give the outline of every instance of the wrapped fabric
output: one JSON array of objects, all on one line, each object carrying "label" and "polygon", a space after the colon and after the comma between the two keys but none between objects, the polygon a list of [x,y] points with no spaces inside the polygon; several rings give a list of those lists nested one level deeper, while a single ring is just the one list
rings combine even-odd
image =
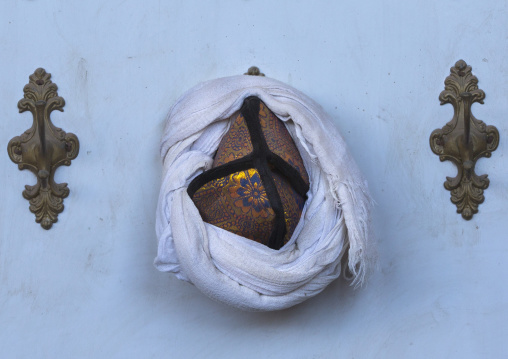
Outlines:
[{"label": "wrapped fabric", "polygon": [[[182,96],[169,112],[161,144],[161,155],[163,159],[163,176],[157,211],[156,226],[158,241],[158,252],[154,264],[161,271],[173,272],[178,278],[192,283],[209,297],[246,310],[275,310],[287,308],[316,295],[341,274],[341,260],[347,252],[347,268],[351,273],[353,284],[362,284],[369,265],[369,214],[371,203],[366,183],[348,151],[344,141],[324,111],[311,99],[289,86],[269,78],[253,76],[235,76],[206,82],[195,87]],[[221,141],[232,125],[246,99],[256,97],[285,124],[300,154],[308,176],[309,189],[300,219],[287,243],[278,250],[205,222],[188,193],[189,186],[196,177],[213,167],[214,157]]]}]

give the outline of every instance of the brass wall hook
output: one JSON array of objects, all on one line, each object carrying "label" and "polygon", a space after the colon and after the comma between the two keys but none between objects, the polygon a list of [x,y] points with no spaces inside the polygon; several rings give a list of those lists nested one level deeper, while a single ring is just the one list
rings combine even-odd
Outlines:
[{"label": "brass wall hook", "polygon": [[456,164],[459,172],[455,178],[448,177],[443,186],[451,192],[451,200],[457,207],[457,212],[462,214],[463,219],[470,220],[478,211],[478,207],[484,200],[483,192],[489,185],[488,174],[479,175],[475,174],[475,165],[477,160],[482,157],[491,157],[491,153],[496,149],[499,143],[499,133],[495,126],[487,126],[484,122],[477,119],[471,114],[471,105],[476,102],[483,104],[485,92],[477,88],[478,80],[471,72],[472,68],[465,61],[460,60],[450,69],[451,73],[445,80],[445,90],[441,92],[439,99],[442,105],[449,103],[454,106],[454,117],[443,128],[434,130],[430,137],[430,146],[433,152],[438,155],[441,161],[449,160]]},{"label": "brass wall hook", "polygon": [[67,133],[60,128],[54,126],[51,121],[50,114],[54,109],[63,112],[65,100],[57,95],[57,86],[50,80],[51,75],[39,67],[29,78],[29,82],[24,88],[24,98],[18,102],[19,113],[30,111],[33,115],[33,126],[22,134],[11,139],[7,148],[10,159],[18,165],[19,170],[28,169],[37,176],[37,182],[34,186],[26,185],[22,196],[30,202],[30,211],[35,214],[37,222],[45,229],[50,229],[57,220],[57,215],[63,211],[63,198],[68,197],[69,191],[66,183],[57,184],[54,180],[54,175],[57,168],[62,165],[70,166],[72,160],[77,157],[79,150],[79,140],[73,133]]},{"label": "brass wall hook", "polygon": [[246,73],[243,74],[245,75],[256,76],[260,76],[264,77],[266,75],[263,73],[261,73],[259,68],[255,66],[251,66]]}]

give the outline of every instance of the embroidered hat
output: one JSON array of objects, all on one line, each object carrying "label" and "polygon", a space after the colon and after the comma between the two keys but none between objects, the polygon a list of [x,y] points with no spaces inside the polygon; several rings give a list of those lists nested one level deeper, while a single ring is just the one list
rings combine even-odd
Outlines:
[{"label": "embroidered hat", "polygon": [[300,218],[309,186],[309,178],[302,159],[294,142],[284,125],[258,97],[248,97],[244,102],[239,113],[230,117],[231,127],[221,141],[214,158],[212,169],[204,172],[193,180],[188,188],[188,192],[199,211],[204,221],[239,235],[253,240],[278,250],[289,241]]}]

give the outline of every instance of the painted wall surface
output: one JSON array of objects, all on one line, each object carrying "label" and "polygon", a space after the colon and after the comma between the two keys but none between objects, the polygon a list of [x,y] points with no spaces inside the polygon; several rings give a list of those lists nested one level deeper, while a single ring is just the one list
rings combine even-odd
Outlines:
[{"label": "painted wall surface", "polygon": [[[508,163],[506,154],[508,139],[508,2],[499,0],[473,1],[223,1],[26,1],[2,0],[0,15],[0,159],[0,358],[508,358]],[[288,83],[315,99],[331,114],[367,178],[377,205],[373,214],[373,231],[378,243],[378,267],[365,287],[355,290],[339,279],[320,295],[294,308],[274,313],[244,313],[210,300],[192,286],[157,270],[151,265],[156,253],[155,212],[160,180],[159,141],[166,113],[178,97],[198,82],[244,72],[254,64],[269,76]],[[21,193],[25,184],[35,184],[33,173],[17,170],[5,151],[8,141],[31,126],[31,114],[18,114],[17,105],[29,75],[40,66],[49,71],[66,101],[65,112],[51,114],[55,124],[78,135],[82,147],[72,166],[58,169],[57,182],[68,182],[71,191],[58,222],[47,232],[36,224]],[[491,183],[479,213],[468,223],[457,214],[442,183],[457,172],[451,163],[441,163],[428,147],[429,134],[452,118],[452,105],[439,106],[438,96],[451,66],[461,58],[470,64],[486,95],[485,104],[472,106],[476,117],[499,128],[502,143],[491,159],[478,161],[478,174],[488,173]]]}]

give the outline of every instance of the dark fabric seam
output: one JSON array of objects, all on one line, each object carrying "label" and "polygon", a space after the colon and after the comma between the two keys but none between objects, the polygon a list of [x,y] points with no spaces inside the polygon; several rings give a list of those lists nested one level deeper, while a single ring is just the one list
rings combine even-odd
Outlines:
[{"label": "dark fabric seam", "polygon": [[269,163],[273,165],[272,170],[284,176],[288,181],[296,192],[305,200],[307,199],[307,193],[309,189],[309,185],[303,180],[299,172],[294,167],[290,165],[279,156],[271,151],[267,158]]},{"label": "dark fabric seam", "polygon": [[[282,201],[276,187],[275,182],[272,176],[272,171],[276,172],[284,176],[299,195],[306,199],[309,188],[297,170],[286,162],[278,155],[270,151],[262,130],[259,118],[259,111],[261,100],[254,95],[245,99],[240,111],[243,116],[248,129],[251,142],[253,149],[251,153],[241,158],[216,167],[204,172],[192,180],[187,189],[188,195],[192,198],[197,190],[210,181],[227,176],[233,173],[254,168],[259,172],[262,183],[263,182],[268,199],[275,214],[275,222],[268,243],[269,248],[277,250],[281,248],[284,244],[284,237],[287,231],[283,206]],[[271,164],[274,168],[269,168]]]},{"label": "dark fabric seam", "polygon": [[187,191],[188,195],[192,198],[197,190],[210,181],[225,177],[233,173],[254,168],[253,153],[250,154],[222,165],[216,167],[206,171],[194,178],[188,186]]},{"label": "dark fabric seam", "polygon": [[285,216],[282,201],[278,192],[269,167],[267,158],[271,153],[264,137],[259,119],[260,100],[256,97],[247,97],[244,101],[241,112],[245,119],[250,135],[253,148],[254,162],[259,173],[265,189],[268,199],[275,214],[275,222],[269,239],[268,246],[273,249],[280,249],[284,243],[284,237],[287,231],[285,223]]}]

